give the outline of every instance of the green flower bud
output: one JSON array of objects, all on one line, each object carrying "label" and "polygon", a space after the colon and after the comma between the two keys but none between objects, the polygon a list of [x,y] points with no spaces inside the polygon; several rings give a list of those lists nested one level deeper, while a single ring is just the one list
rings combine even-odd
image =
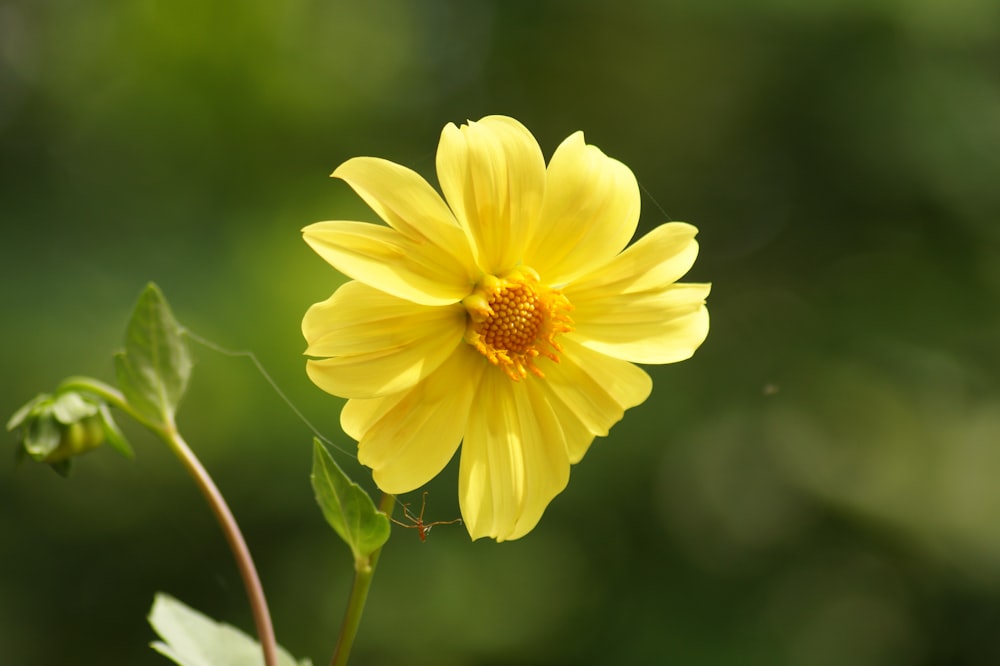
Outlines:
[{"label": "green flower bud", "polygon": [[105,435],[99,416],[92,416],[79,421],[68,424],[63,427],[58,446],[42,458],[41,462],[55,463],[97,448],[105,441]]},{"label": "green flower bud", "polygon": [[58,395],[40,394],[17,411],[7,423],[7,430],[19,429],[21,453],[36,461],[49,464],[60,473],[67,472],[70,459],[97,448],[106,441],[127,456],[131,457],[131,450],[114,422],[106,405],[98,399],[89,395],[70,391]]}]

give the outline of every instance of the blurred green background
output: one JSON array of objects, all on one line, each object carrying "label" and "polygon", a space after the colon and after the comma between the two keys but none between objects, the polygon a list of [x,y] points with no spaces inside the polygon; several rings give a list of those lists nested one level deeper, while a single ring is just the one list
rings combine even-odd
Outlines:
[{"label": "blurred green background", "polygon": [[[326,1],[8,0],[0,3],[0,308],[3,312],[0,397],[2,417],[71,373],[112,379],[111,359],[136,296],[148,280],[159,282],[183,324],[225,346],[255,351],[290,397],[323,432],[350,449],[338,425],[339,402],[310,385],[304,373],[299,323],[308,305],[329,295],[339,278],[300,241],[299,228],[322,219],[374,219],[347,187],[326,177],[342,161],[357,154],[387,157],[433,177],[434,151],[442,125],[495,113],[514,115],[534,132],[547,155],[575,130],[632,168],[645,189],[642,232],[670,217],[698,224],[703,252],[689,279],[713,282],[711,335],[692,361],[653,369],[655,393],[594,447],[533,533],[514,543],[469,542],[463,529],[440,527],[425,545],[410,531],[397,530],[381,561],[355,653],[358,665],[739,664],[806,666],[1000,663],[1000,5],[993,0],[704,0],[596,2]],[[145,646],[154,637],[143,619],[158,589],[247,630],[251,624],[239,578],[201,498],[163,446],[126,423],[139,456],[131,463],[103,450],[79,461],[69,481],[36,466],[0,456],[0,662],[14,665],[167,663]],[[198,349],[199,364],[179,424],[228,497],[256,555],[281,642],[295,654],[327,663],[346,598],[350,555],[323,523],[309,489],[310,434],[247,362]],[[457,517],[455,464],[430,486],[429,519]],[[371,487],[368,474],[342,455],[341,463]]]}]

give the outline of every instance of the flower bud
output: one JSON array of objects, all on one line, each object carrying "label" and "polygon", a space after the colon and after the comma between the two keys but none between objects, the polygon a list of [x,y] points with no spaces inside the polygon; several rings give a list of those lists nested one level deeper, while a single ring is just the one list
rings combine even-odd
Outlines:
[{"label": "flower bud", "polygon": [[97,448],[105,441],[105,434],[99,417],[95,415],[66,425],[63,428],[58,446],[44,457],[42,461],[48,463],[55,463]]},{"label": "flower bud", "polygon": [[7,423],[7,430],[20,429],[21,455],[25,455],[36,461],[49,464],[60,473],[67,472],[70,459],[97,448],[107,440],[115,441],[122,438],[106,406],[96,398],[89,395],[71,391],[56,395],[40,394],[17,411]]}]

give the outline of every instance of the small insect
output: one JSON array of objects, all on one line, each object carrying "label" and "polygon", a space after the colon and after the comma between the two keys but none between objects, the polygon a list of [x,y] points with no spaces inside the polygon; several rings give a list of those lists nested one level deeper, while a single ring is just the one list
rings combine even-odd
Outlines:
[{"label": "small insect", "polygon": [[425,523],[423,519],[428,491],[424,491],[422,495],[422,504],[420,513],[417,517],[410,511],[408,503],[402,503],[404,517],[411,523],[405,523],[392,518],[392,522],[405,528],[416,529],[421,542],[425,542],[428,533],[433,526],[454,524],[462,522],[460,517],[449,521],[437,521]]}]

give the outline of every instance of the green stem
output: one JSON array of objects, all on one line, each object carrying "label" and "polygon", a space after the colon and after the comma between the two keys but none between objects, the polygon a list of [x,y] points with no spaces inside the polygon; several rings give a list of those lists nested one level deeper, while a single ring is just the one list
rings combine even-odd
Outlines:
[{"label": "green stem", "polygon": [[[355,562],[355,572],[346,610],[337,644],[329,666],[346,666],[354,640],[356,636],[376,566],[383,548],[379,548],[365,561]],[[395,504],[395,497],[387,493],[383,493],[378,509],[391,517]]]},{"label": "green stem", "polygon": [[135,411],[118,390],[100,381],[86,377],[70,377],[56,389],[56,394],[71,390],[88,392],[101,398],[111,405],[125,412],[152,431],[163,440],[186,468],[207,501],[221,528],[233,554],[247,593],[266,666],[278,666],[277,646],[270,613],[258,574],[244,537],[228,505],[210,475],[176,429],[173,423],[163,426],[152,423]]}]

